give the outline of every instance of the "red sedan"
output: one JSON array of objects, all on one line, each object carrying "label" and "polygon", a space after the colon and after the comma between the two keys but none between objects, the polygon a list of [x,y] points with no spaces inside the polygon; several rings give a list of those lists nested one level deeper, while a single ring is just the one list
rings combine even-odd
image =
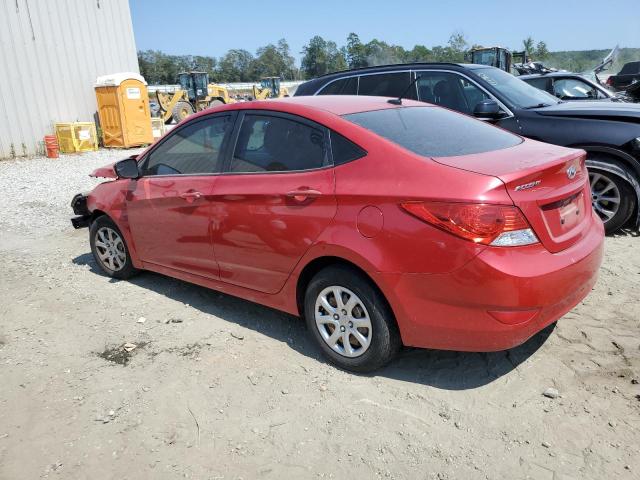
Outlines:
[{"label": "red sedan", "polygon": [[379,97],[318,96],[225,105],[188,118],[142,154],[94,172],[112,179],[74,199],[74,227],[90,226],[90,242],[94,258],[107,275],[126,279],[140,270],[150,270],[221,291],[304,317],[311,333],[328,359],[344,369],[370,371],[387,363],[402,346],[473,351],[493,351],[513,348],[561,317],[588,294],[595,282],[603,251],[603,225],[592,209],[584,152],[528,140],[469,117],[442,108],[407,100],[394,103]]}]

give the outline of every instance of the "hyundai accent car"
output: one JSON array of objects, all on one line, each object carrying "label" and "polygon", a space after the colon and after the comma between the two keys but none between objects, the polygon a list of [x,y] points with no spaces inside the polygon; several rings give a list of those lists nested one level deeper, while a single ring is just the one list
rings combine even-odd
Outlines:
[{"label": "hyundai accent car", "polygon": [[313,79],[298,86],[294,96],[313,95],[377,95],[397,97],[404,91],[407,97],[449,108],[479,118],[525,137],[572,148],[581,148],[587,152],[587,164],[591,176],[592,205],[605,224],[606,232],[613,233],[627,224],[632,227],[640,227],[640,105],[620,102],[589,101],[571,102],[562,101],[497,68],[482,65],[441,63],[416,63],[373,67],[337,72]]},{"label": "hyundai accent car", "polygon": [[401,346],[473,351],[495,351],[515,347],[566,313],[591,291],[602,258],[603,224],[592,209],[584,152],[529,140],[461,114],[419,102],[371,97],[321,96],[244,103],[216,107],[191,116],[140,155],[93,172],[108,179],[87,195],[78,194],[73,201],[75,228],[89,227],[90,246],[98,266],[109,276],[125,279],[143,269],[161,273],[304,317],[313,338],[330,361],[344,369],[368,372],[389,362]]}]

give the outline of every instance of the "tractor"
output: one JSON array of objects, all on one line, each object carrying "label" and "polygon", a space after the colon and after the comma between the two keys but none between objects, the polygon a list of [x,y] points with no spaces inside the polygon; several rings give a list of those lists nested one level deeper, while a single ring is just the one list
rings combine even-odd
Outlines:
[{"label": "tractor", "polygon": [[501,47],[481,47],[474,48],[467,53],[467,60],[474,64],[478,64],[496,67],[509,73],[513,73],[517,65],[523,65],[528,63],[529,59],[526,51],[516,52],[512,52],[505,48]]},{"label": "tractor", "polygon": [[253,88],[253,97],[257,100],[264,100],[268,98],[277,98],[288,97],[289,93],[286,87],[280,87],[281,77],[263,77],[260,82],[260,86],[254,85]]},{"label": "tractor", "polygon": [[198,71],[191,71],[189,72],[183,72],[178,75],[178,82],[181,88],[173,93],[168,93],[156,91],[156,96],[159,107],[159,115],[164,121],[166,125],[174,121],[177,123],[192,114],[210,107],[235,102],[230,96],[226,87],[216,84],[209,84],[209,73]]}]

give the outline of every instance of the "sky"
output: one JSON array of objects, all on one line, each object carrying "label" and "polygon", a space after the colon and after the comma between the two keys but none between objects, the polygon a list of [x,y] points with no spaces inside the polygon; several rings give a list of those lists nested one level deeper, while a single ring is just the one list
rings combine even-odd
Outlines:
[{"label": "sky", "polygon": [[367,0],[262,1],[246,0],[234,1],[182,0],[129,0],[136,42],[138,50],[155,49],[171,54],[187,54],[220,57],[231,49],[244,49],[254,53],[257,48],[284,38],[289,42],[293,56],[299,61],[303,47],[315,34],[334,41],[340,46],[344,44],[349,33],[356,32],[364,43],[374,38],[411,49],[416,43],[427,46],[444,45],[453,32],[463,32],[470,43],[505,46],[516,50],[521,48],[522,40],[530,34],[536,41],[544,40],[551,51],[568,50],[611,49],[618,43],[621,47],[640,47],[640,21],[638,15],[640,0],[616,0],[612,3],[595,0],[438,0]]}]

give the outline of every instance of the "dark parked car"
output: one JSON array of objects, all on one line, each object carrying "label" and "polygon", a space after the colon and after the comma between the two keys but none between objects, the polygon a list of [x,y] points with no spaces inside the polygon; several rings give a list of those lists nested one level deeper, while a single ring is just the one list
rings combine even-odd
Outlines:
[{"label": "dark parked car", "polygon": [[622,100],[616,94],[594,81],[580,74],[568,72],[549,72],[551,73],[520,75],[518,78],[537,88],[553,95],[563,100],[594,100],[611,101]]},{"label": "dark parked car", "polygon": [[616,90],[625,90],[635,82],[640,82],[640,61],[626,63],[617,75],[611,75],[607,80],[607,84]]},{"label": "dark parked car", "polygon": [[481,65],[438,63],[416,63],[374,67],[333,73],[306,82],[298,87],[295,95],[377,95],[391,97],[401,96],[443,106],[493,123],[505,129],[530,138],[558,145],[585,149],[587,153],[587,164],[591,178],[592,204],[604,222],[608,233],[616,231],[633,218],[636,227],[640,222],[637,205],[640,198],[640,105],[630,103],[594,101],[566,102],[534,87],[514,76],[496,68]]}]

